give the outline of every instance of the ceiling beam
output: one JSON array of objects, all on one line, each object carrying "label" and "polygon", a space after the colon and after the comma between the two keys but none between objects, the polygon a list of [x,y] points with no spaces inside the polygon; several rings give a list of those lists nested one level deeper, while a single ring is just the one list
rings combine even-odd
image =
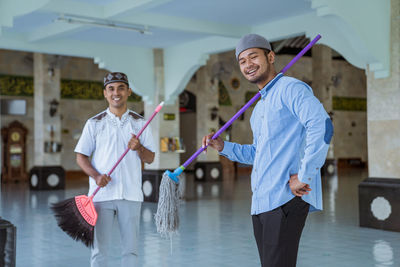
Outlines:
[{"label": "ceiling beam", "polygon": [[39,41],[44,40],[51,37],[61,37],[71,33],[78,32],[84,29],[83,25],[70,24],[58,22],[54,22],[54,23],[41,27],[38,29],[30,33],[27,38],[29,42],[35,42]]},{"label": "ceiling beam", "polygon": [[24,14],[30,13],[38,9],[47,4],[49,0],[39,0],[35,1],[27,0],[0,0],[0,35],[1,33],[1,29],[4,25],[4,27],[12,27],[13,23],[14,17],[20,16]]},{"label": "ceiling beam", "polygon": [[46,5],[39,10],[45,13],[68,14],[80,16],[97,17],[104,17],[104,8],[101,6],[91,4],[83,2],[76,2],[74,1],[71,5],[71,1],[61,0],[56,1],[51,1]]},{"label": "ceiling beam", "polygon": [[[102,7],[82,2],[75,2],[72,5],[70,1],[60,0],[62,1],[51,1],[46,5],[39,10],[45,13],[66,14],[71,14],[79,16],[98,17],[104,18],[104,10]],[[29,42],[36,42],[45,40],[49,38],[56,37],[64,36],[85,29],[83,25],[75,25],[58,22],[53,22],[49,24],[41,27],[30,33],[27,37]]]},{"label": "ceiling beam", "polygon": [[250,33],[251,27],[224,24],[207,21],[191,19],[179,17],[150,13],[142,13],[125,19],[124,18],[124,22],[135,24],[143,25],[149,27],[149,31],[151,32],[151,27],[171,30],[176,31],[182,31],[194,33],[201,33],[209,35],[219,36],[226,37],[232,37],[239,38],[245,34]]},{"label": "ceiling beam", "polygon": [[[131,10],[122,18],[115,21],[122,23],[133,24],[135,25],[149,27],[150,32],[152,27],[176,31],[180,31],[226,37],[233,37],[238,38],[251,31],[250,27],[225,24],[179,17],[150,13],[140,13],[134,16],[131,14],[135,12],[135,8],[131,5]],[[84,25],[70,25],[63,23],[54,23],[43,27],[42,27],[31,33],[27,39],[31,42],[40,41],[52,37],[64,36],[85,29]],[[48,5],[44,10],[56,13],[62,13],[67,14],[87,17],[91,17],[95,19],[105,20],[109,19],[111,21],[113,20],[105,16],[101,9],[95,7],[89,8],[85,8],[87,4],[78,5],[73,7],[67,3],[63,2],[66,5],[64,10],[63,5]],[[154,3],[154,1],[148,0],[143,0],[142,5],[136,4],[136,8],[143,8]],[[115,14],[116,10],[113,12],[109,12],[108,15]],[[166,0],[155,0],[159,3]]]},{"label": "ceiling beam", "polygon": [[[121,16],[127,13],[132,14],[167,2],[172,0],[141,0],[137,1],[127,0],[120,0],[104,6],[100,6],[81,2],[77,2],[71,5],[70,1],[62,0],[58,1],[51,1],[41,9],[42,12],[71,15],[94,18],[104,20],[111,19],[112,17]],[[70,25],[63,23],[53,23],[42,27],[29,34],[28,39],[31,42],[35,42],[44,40],[48,38],[63,36],[80,31],[87,28],[83,25]]]},{"label": "ceiling beam", "polygon": [[149,9],[160,5],[172,1],[170,0],[138,0],[134,1],[130,0],[121,0],[108,4],[104,7],[104,17],[107,18],[111,18],[120,15],[122,16],[128,13],[131,14],[145,11]]}]

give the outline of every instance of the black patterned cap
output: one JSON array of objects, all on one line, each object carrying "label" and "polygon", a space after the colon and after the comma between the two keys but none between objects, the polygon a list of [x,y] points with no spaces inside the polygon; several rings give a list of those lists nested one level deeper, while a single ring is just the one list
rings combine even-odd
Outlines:
[{"label": "black patterned cap", "polygon": [[104,78],[104,88],[105,86],[111,83],[118,82],[122,82],[127,84],[129,88],[129,84],[128,80],[127,75],[121,72],[110,72],[112,73],[108,73]]}]

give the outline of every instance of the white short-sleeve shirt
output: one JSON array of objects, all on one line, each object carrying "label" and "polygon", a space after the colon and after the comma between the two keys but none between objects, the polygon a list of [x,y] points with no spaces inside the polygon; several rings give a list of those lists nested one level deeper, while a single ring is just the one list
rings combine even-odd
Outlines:
[{"label": "white short-sleeve shirt", "polygon": [[[146,122],[141,116],[131,110],[127,110],[120,119],[107,109],[88,120],[85,125],[81,136],[75,148],[75,152],[91,157],[91,162],[93,166],[99,173],[106,174],[108,173],[126,149],[133,134],[137,134]],[[143,201],[141,163],[141,161],[137,152],[130,150],[125,156],[116,168],[111,175],[112,180],[104,187],[100,189],[93,199],[94,202],[122,199],[134,201]],[[148,126],[139,138],[141,144],[147,149],[154,152],[155,148],[150,127]],[[97,187],[95,180],[89,177],[89,195],[91,195]]]}]

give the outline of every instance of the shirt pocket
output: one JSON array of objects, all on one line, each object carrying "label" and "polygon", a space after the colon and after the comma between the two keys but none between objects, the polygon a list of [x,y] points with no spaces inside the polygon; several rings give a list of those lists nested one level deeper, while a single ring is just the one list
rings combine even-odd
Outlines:
[{"label": "shirt pocket", "polygon": [[282,138],[287,132],[292,119],[292,114],[283,106],[270,105],[266,108],[265,117],[265,122],[267,134],[269,140],[281,140]]},{"label": "shirt pocket", "polygon": [[114,146],[113,145],[116,141],[116,139],[115,132],[104,124],[103,125],[99,125],[99,127],[97,130],[96,139],[95,137],[96,143],[96,149],[101,153],[109,153],[113,150]]}]

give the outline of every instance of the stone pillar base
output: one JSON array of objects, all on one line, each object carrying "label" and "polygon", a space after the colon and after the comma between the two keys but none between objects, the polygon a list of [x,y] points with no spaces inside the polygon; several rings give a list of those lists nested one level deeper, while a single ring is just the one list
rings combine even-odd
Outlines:
[{"label": "stone pillar base", "polygon": [[[142,173],[142,189],[144,197],[144,201],[151,202],[158,202],[159,198],[159,189],[163,175],[166,170],[143,170]],[[180,197],[182,200],[185,196],[185,173],[184,173],[179,176],[180,181],[179,182],[179,191]],[[174,170],[169,170],[172,171]]]},{"label": "stone pillar base", "polygon": [[159,196],[159,189],[162,177],[163,174],[165,170],[143,170],[142,173],[142,189],[144,197],[144,201],[153,202],[158,202]]},{"label": "stone pillar base", "polygon": [[16,262],[16,228],[13,224],[8,221],[4,220],[0,218],[0,266],[15,266]]},{"label": "stone pillar base", "polygon": [[46,190],[65,189],[65,171],[62,166],[34,166],[30,171],[29,177],[30,189],[33,190]]},{"label": "stone pillar base", "polygon": [[321,169],[321,175],[324,176],[333,176],[337,174],[337,161],[334,159],[326,159],[325,163]]},{"label": "stone pillar base", "polygon": [[195,180],[204,182],[205,181],[222,181],[222,166],[220,162],[197,162],[195,165]]},{"label": "stone pillar base", "polygon": [[359,184],[359,210],[360,226],[400,232],[400,179],[376,178],[368,178]]}]

